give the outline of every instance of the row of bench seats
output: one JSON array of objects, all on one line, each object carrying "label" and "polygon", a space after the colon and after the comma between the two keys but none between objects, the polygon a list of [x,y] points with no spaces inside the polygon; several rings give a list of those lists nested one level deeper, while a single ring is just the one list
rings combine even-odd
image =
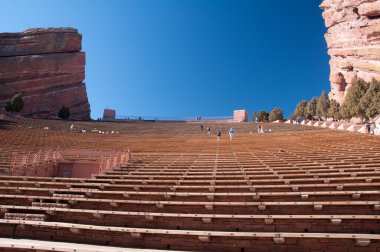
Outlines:
[{"label": "row of bench seats", "polygon": [[[269,134],[254,134],[257,124],[233,124],[237,133],[231,142],[225,134],[219,143],[214,136],[200,130],[199,123],[88,123],[94,127],[109,127],[119,131],[118,135],[81,134],[64,132],[65,122],[56,122],[47,133],[43,132],[48,139],[63,135],[68,138],[68,142],[80,148],[98,146],[109,148],[129,147],[132,152],[132,162],[89,178],[63,178],[0,176],[0,233],[1,237],[34,239],[98,245],[179,250],[234,251],[318,251],[376,251],[380,249],[380,200],[380,141],[376,138],[295,125],[273,124],[274,132]],[[211,124],[212,129],[229,129],[231,124]],[[19,132],[16,125],[7,131],[8,135]],[[36,133],[36,142],[41,143],[43,136]]]}]

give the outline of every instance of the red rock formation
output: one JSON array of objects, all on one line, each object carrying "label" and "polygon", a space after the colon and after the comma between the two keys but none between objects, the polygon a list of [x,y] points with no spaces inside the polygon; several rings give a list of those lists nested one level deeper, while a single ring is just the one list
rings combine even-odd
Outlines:
[{"label": "red rock formation", "polygon": [[90,106],[88,102],[85,84],[83,82],[85,75],[85,53],[81,51],[81,41],[82,37],[76,29],[68,28],[42,28],[40,29],[30,29],[20,33],[0,33],[0,113],[3,111],[6,103],[14,94],[20,92],[22,93],[25,105],[21,114],[45,118],[56,116],[59,109],[63,106],[69,107],[71,112],[70,118],[75,119],[86,120],[90,118]]},{"label": "red rock formation", "polygon": [[380,0],[324,0],[320,6],[324,10],[322,15],[325,20],[325,24],[328,30],[325,36],[329,50],[328,53],[331,57],[330,64],[331,71],[330,75],[331,89],[329,96],[341,103],[344,100],[346,92],[349,87],[351,82],[354,77],[360,77],[369,82],[373,78],[380,80]]}]

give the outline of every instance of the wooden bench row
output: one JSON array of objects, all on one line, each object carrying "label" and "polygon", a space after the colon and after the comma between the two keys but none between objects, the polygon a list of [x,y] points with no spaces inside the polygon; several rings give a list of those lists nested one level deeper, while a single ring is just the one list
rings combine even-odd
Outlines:
[{"label": "wooden bench row", "polygon": [[237,239],[242,238],[256,239],[261,238],[272,238],[274,243],[285,244],[287,238],[303,238],[326,239],[355,239],[358,246],[369,246],[372,240],[380,240],[380,235],[374,234],[354,234],[332,233],[300,233],[278,232],[233,232],[211,231],[181,230],[153,229],[120,227],[77,224],[69,223],[35,221],[15,220],[8,220],[0,219],[0,225],[18,225],[24,227],[30,226],[42,228],[67,229],[76,234],[84,235],[81,231],[87,230],[109,232],[119,232],[127,234],[136,239],[143,239],[144,235],[175,236],[191,236],[196,237],[203,242],[210,242],[213,238],[220,237],[228,239],[229,238]]},{"label": "wooden bench row", "polygon": [[36,181],[24,180],[6,180],[2,183],[5,185],[23,186],[30,185],[34,185],[38,187],[43,186],[57,185],[68,186],[91,186],[111,185],[120,186],[124,185],[131,186],[162,184],[170,185],[174,186],[185,185],[189,186],[194,185],[223,185],[227,186],[232,184],[237,185],[263,185],[288,184],[286,185],[325,183],[325,184],[336,183],[364,182],[369,183],[380,181],[380,176],[368,176],[368,174],[358,174],[352,173],[350,177],[330,177],[319,178],[316,174],[313,178],[297,179],[287,178],[267,179],[257,180],[248,178],[241,180],[216,180],[212,179],[208,180],[188,180],[184,179],[172,180],[136,179],[135,180],[111,179],[84,179],[73,182],[69,180],[64,182],[49,182],[45,180],[41,181],[35,180]]},{"label": "wooden bench row", "polygon": [[379,197],[380,193],[380,190],[357,190],[353,191],[349,190],[343,191],[343,187],[337,189],[342,189],[337,191],[304,191],[300,192],[298,187],[293,187],[291,192],[227,192],[223,193],[213,192],[171,192],[143,191],[108,191],[96,189],[85,189],[77,188],[63,189],[24,187],[0,187],[0,191],[6,191],[9,193],[13,193],[31,195],[48,195],[67,194],[67,198],[71,195],[84,195],[90,198],[106,198],[110,199],[121,198],[141,197],[142,199],[155,196],[165,199],[179,198],[204,197],[211,201],[216,201],[221,199],[225,201],[229,200],[233,201],[241,198],[247,201],[273,197],[282,198],[286,202],[288,197],[290,201],[296,196],[302,200],[307,200],[311,197],[319,197],[328,196],[336,201],[338,196],[347,196],[354,200],[368,196],[374,196],[374,198]]},{"label": "wooden bench row", "polygon": [[322,211],[329,214],[338,208],[341,213],[350,214],[348,213],[375,214],[380,210],[380,201],[300,201],[263,201],[241,202],[221,202],[199,201],[174,201],[144,200],[98,199],[82,197],[73,197],[61,195],[55,197],[43,196],[9,195],[0,195],[0,198],[3,205],[25,205],[29,202],[46,202],[67,203],[76,208],[87,208],[96,209],[100,208],[107,209],[123,209],[143,211],[142,209],[150,209],[153,211],[161,211],[164,209],[171,212],[179,211],[180,206],[182,211],[197,213],[202,213],[210,211],[214,213],[241,213],[266,211],[270,214],[281,213],[286,213],[303,212],[306,214],[316,211]]},{"label": "wooden bench row", "polygon": [[14,185],[5,183],[3,187],[4,189],[9,188],[19,188],[22,192],[22,188],[35,186],[35,190],[58,190],[67,188],[71,189],[109,191],[126,191],[163,192],[199,192],[229,192],[233,193],[240,192],[267,192],[306,191],[318,191],[367,190],[378,190],[380,187],[380,183],[376,182],[370,182],[370,179],[363,183],[336,183],[302,184],[278,184],[264,185],[260,184],[244,185],[183,185],[167,185],[129,184],[79,183],[67,183],[57,182],[35,183],[14,183]]}]

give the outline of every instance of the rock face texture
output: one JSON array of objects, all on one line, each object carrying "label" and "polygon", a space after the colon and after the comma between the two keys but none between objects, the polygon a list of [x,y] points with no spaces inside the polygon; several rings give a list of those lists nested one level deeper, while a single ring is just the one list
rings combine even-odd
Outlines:
[{"label": "rock face texture", "polygon": [[83,81],[85,77],[85,53],[81,51],[81,45],[82,37],[75,28],[39,28],[37,29],[30,29],[20,33],[0,33],[0,113],[4,111],[6,102],[16,93],[22,93],[25,105],[23,111],[19,114],[24,115],[45,118],[55,117],[62,106],[69,107],[71,112],[70,119],[86,120],[90,119],[90,107],[87,96],[86,87]]},{"label": "rock face texture", "polygon": [[331,89],[329,97],[336,100],[341,103],[345,99],[345,95],[354,77],[358,77],[363,79],[369,81],[373,78],[380,80],[380,0],[324,0],[320,6],[324,10],[322,15],[325,20],[325,24],[328,30],[325,36],[329,50],[328,53],[331,57],[330,64],[331,71],[330,75]]}]

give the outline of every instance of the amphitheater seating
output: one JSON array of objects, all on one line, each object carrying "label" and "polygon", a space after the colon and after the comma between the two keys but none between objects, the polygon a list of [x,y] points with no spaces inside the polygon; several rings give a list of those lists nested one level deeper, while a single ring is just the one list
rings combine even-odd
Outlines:
[{"label": "amphitheater seating", "polygon": [[[52,250],[53,246],[62,246],[74,252],[77,243],[83,244],[83,250],[102,246],[201,251],[380,251],[380,138],[327,129],[328,125],[324,127],[312,127],[289,123],[263,124],[265,130],[272,128],[274,133],[257,134],[257,124],[211,123],[212,135],[200,130],[200,123],[155,123],[133,122],[128,123],[76,122],[76,128],[97,129],[96,133],[72,133],[66,132],[72,122],[19,119],[0,126],[0,136],[5,139],[0,146],[3,152],[0,160],[9,160],[8,154],[15,152],[35,151],[42,147],[78,149],[106,149],[131,148],[132,158],[130,163],[99,174],[94,174],[92,178],[62,178],[10,176],[5,164],[1,166],[3,174],[0,178],[0,236],[8,239],[0,243],[0,249],[7,251],[21,251]],[[226,131],[233,126],[237,133],[233,141],[229,141]],[[221,141],[216,141],[215,132],[220,129],[223,133]],[[23,239],[21,245],[16,245],[15,239]]]}]

